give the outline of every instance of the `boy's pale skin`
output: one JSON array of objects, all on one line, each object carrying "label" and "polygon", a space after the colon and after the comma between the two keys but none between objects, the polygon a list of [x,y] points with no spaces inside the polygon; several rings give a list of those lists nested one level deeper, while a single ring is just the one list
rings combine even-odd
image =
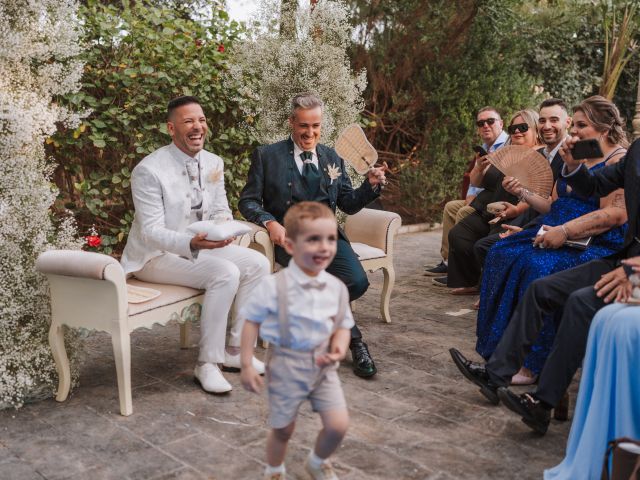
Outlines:
[{"label": "boy's pale skin", "polygon": [[[337,226],[334,218],[317,218],[319,219],[301,221],[299,232],[296,238],[285,237],[284,247],[300,269],[310,276],[315,276],[328,267],[336,254],[337,244]],[[340,444],[346,432],[349,422],[348,411],[340,409],[320,412],[323,428],[318,434],[314,451],[319,458],[328,458]],[[252,366],[253,349],[259,333],[259,324],[247,320],[244,324],[241,339],[241,381],[246,390],[259,394],[263,387],[263,380]],[[283,463],[288,442],[294,430],[295,420],[284,428],[270,430],[267,441],[267,463],[275,468]],[[338,327],[331,338],[329,351],[315,360],[320,367],[344,359],[350,340],[350,330]]]}]

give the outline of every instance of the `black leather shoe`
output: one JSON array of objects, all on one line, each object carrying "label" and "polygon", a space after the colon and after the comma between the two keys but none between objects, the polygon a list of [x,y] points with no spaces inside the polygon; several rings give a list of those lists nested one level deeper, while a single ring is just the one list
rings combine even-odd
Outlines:
[{"label": "black leather shoe", "polygon": [[499,399],[497,394],[498,386],[491,382],[484,365],[467,360],[457,349],[451,348],[449,351],[454,362],[462,374],[469,380],[480,387],[480,391],[492,404],[497,405],[499,404]]},{"label": "black leather shoe", "polygon": [[503,404],[510,410],[521,416],[524,423],[538,433],[544,435],[549,427],[551,410],[544,407],[541,402],[530,393],[526,393],[519,395],[514,393],[505,387],[498,388],[498,395]]},{"label": "black leather shoe", "polygon": [[356,375],[363,378],[369,378],[376,374],[377,372],[374,362],[368,350],[367,344],[360,340],[352,340],[350,345],[353,361],[353,370]]}]

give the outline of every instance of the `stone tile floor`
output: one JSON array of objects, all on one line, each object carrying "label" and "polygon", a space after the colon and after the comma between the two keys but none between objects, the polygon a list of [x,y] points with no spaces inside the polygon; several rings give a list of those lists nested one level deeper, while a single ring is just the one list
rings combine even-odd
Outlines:
[{"label": "stone tile floor", "polygon": [[[396,243],[397,281],[391,303],[392,324],[383,324],[377,307],[383,275],[379,272],[370,275],[372,287],[356,305],[356,317],[362,327],[380,373],[370,381],[354,377],[346,360],[340,371],[351,413],[351,427],[333,461],[342,480],[371,479],[541,479],[543,470],[560,462],[571,423],[554,421],[545,437],[535,435],[505,408],[490,406],[472,385],[463,380],[452,363],[447,350],[454,346],[473,356],[475,335],[475,313],[469,309],[476,297],[454,297],[422,275],[423,264],[437,261],[441,231],[401,234]],[[109,339],[100,333],[87,338],[87,352],[79,386],[63,404],[48,400],[25,406],[22,410],[0,412],[0,479],[262,479],[267,410],[265,398],[244,392],[237,374],[226,374],[235,389],[229,396],[207,396],[193,383],[192,370],[197,354],[197,349],[179,350],[177,324],[133,334],[132,357],[134,414],[128,418],[119,415],[115,372]],[[320,424],[307,406],[301,412],[287,458],[288,478],[306,478],[301,466]],[[197,327],[191,340],[197,343]]]}]

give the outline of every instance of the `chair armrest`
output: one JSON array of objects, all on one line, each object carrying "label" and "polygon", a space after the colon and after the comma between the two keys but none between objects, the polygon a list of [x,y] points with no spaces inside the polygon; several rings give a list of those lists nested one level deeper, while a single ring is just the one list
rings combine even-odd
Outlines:
[{"label": "chair armrest", "polygon": [[356,214],[348,216],[346,220],[344,230],[346,235],[351,242],[362,243],[382,250],[386,253],[392,252],[393,239],[401,225],[401,218],[397,213],[365,208]]},{"label": "chair armrest", "polygon": [[124,272],[119,262],[110,256],[93,252],[88,252],[77,250],[50,250],[41,254],[36,261],[36,270],[44,274],[52,274],[65,276],[86,278],[98,280],[105,280],[107,270],[114,272],[120,271],[124,283]]},{"label": "chair armrest", "polygon": [[275,264],[274,247],[270,239],[268,231],[263,227],[247,221],[240,221],[244,224],[250,227],[253,230],[247,234],[250,239],[249,248],[256,250],[265,255],[269,261],[272,267],[272,271]]}]

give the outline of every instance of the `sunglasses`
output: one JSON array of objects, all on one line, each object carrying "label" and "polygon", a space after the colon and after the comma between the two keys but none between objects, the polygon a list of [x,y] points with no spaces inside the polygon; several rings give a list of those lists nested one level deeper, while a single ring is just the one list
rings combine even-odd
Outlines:
[{"label": "sunglasses", "polygon": [[486,124],[485,123],[490,126],[494,125],[497,119],[493,118],[487,118],[489,119],[481,120],[477,120],[476,123],[477,127],[481,128],[482,127]]},{"label": "sunglasses", "polygon": [[528,131],[530,126],[526,123],[519,123],[517,124],[513,124],[508,126],[507,130],[510,135],[512,135],[518,132],[520,133],[524,133]]}]

